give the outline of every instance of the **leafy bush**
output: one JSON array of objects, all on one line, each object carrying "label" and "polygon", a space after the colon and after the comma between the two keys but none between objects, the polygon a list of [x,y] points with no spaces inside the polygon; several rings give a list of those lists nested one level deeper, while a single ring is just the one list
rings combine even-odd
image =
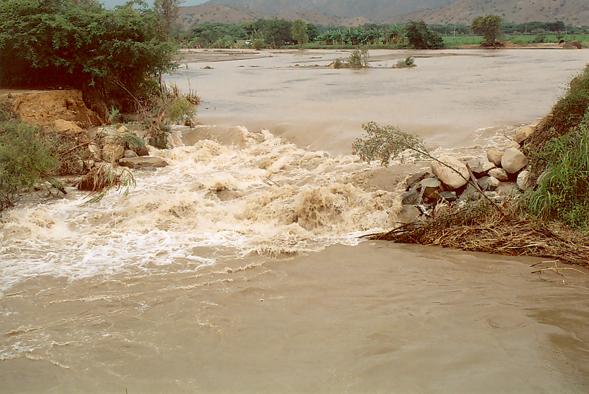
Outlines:
[{"label": "leafy bush", "polygon": [[526,197],[527,207],[530,212],[545,219],[556,219],[572,227],[584,230],[589,230],[589,110],[585,114],[585,119],[578,128],[563,136],[550,140],[536,156],[547,163],[547,168],[539,180],[539,184],[536,190],[529,192]]},{"label": "leafy bush", "polygon": [[104,97],[111,96],[129,97],[129,92],[139,97],[147,79],[156,78],[171,68],[175,47],[166,40],[166,35],[155,12],[146,8],[138,8],[137,2],[108,11],[94,1],[58,0],[1,0],[0,5],[0,85],[44,87],[66,86],[83,89],[92,89],[102,93]]},{"label": "leafy bush", "polygon": [[374,122],[370,122],[362,125],[367,137],[357,139],[353,144],[353,150],[355,154],[359,155],[361,159],[367,161],[380,160],[382,165],[388,165],[391,159],[399,158],[402,153],[407,150],[412,150],[418,154],[427,156],[427,151],[422,140],[418,137],[404,132],[393,126],[381,126]]},{"label": "leafy bush", "polygon": [[37,128],[15,120],[0,123],[0,209],[12,205],[15,196],[24,189],[30,188],[39,180],[45,176],[50,175],[57,165],[57,159],[51,154],[52,148],[42,136]]},{"label": "leafy bush", "polygon": [[438,49],[444,47],[443,38],[437,33],[430,30],[425,22],[421,21],[410,21],[406,26],[406,36],[410,46],[416,49]]},{"label": "leafy bush", "polygon": [[347,62],[348,66],[353,69],[368,68],[369,59],[369,55],[367,49],[355,49],[350,55]]}]

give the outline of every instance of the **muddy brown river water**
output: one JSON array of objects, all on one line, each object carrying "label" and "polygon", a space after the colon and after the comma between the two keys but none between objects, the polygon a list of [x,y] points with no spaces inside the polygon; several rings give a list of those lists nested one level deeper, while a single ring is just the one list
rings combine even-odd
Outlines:
[{"label": "muddy brown river water", "polygon": [[168,78],[187,88],[189,82],[206,99],[200,110],[201,122],[218,127],[203,127],[182,135],[185,145],[159,152],[171,165],[154,172],[137,172],[137,187],[126,196],[111,192],[98,204],[84,204],[84,195],[72,191],[66,199],[39,204],[25,201],[3,214],[0,224],[0,393],[575,393],[589,393],[589,277],[584,270],[564,269],[564,278],[549,271],[532,275],[534,263],[548,268],[554,263],[379,242],[360,242],[357,236],[393,226],[398,202],[397,181],[403,178],[403,165],[387,171],[359,162],[348,149],[362,122],[372,120],[396,124],[422,135],[434,149],[474,152],[503,138],[500,133],[544,115],[572,77],[589,61],[589,51],[512,50],[419,52],[416,70],[384,69],[407,54],[393,51],[373,52],[374,69],[358,72],[304,66],[323,65],[341,54],[327,51],[230,54],[217,51],[191,54],[192,64]]}]

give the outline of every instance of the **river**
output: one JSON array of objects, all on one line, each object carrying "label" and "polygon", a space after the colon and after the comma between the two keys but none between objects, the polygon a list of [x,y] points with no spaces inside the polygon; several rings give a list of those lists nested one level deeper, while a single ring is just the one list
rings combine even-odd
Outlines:
[{"label": "river", "polygon": [[422,136],[433,150],[452,150],[469,155],[505,139],[504,132],[546,114],[571,77],[589,62],[589,51],[508,50],[415,52],[417,69],[395,70],[388,67],[407,54],[401,51],[373,51],[373,70],[332,70],[321,66],[346,53],[324,51],[247,53],[200,51],[190,55],[191,63],[166,78],[186,89],[194,87],[205,100],[199,109],[200,121],[207,126],[183,133],[183,146],[156,152],[171,164],[154,172],[137,172],[137,187],[127,195],[112,192],[97,204],[84,204],[84,194],[71,191],[66,199],[41,204],[25,201],[3,214],[0,226],[0,393],[207,393],[211,392],[456,393],[584,393],[589,391],[589,278],[584,270],[566,269],[563,277],[551,272],[531,274],[542,260],[502,257],[380,242],[360,242],[358,236],[394,226],[399,192],[398,182],[408,170],[424,163],[403,164],[387,170],[360,162],[350,153],[350,144],[360,133],[361,123],[371,120],[394,124]]}]

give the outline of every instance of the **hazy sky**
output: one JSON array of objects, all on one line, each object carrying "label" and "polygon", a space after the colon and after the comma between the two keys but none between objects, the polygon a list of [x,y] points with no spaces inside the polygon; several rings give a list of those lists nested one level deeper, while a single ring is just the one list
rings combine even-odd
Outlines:
[{"label": "hazy sky", "polygon": [[[108,7],[113,7],[117,5],[125,4],[128,0],[102,0],[103,3]],[[208,0],[184,0],[181,5],[194,5],[201,4],[207,1]]]}]

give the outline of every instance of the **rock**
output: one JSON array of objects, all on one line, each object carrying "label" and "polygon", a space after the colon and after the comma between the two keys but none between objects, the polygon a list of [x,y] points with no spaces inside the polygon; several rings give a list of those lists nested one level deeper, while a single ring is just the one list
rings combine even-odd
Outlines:
[{"label": "rock", "polygon": [[418,188],[413,188],[413,189],[402,194],[402,204],[405,205],[416,205],[421,203],[421,193],[416,189]]},{"label": "rock", "polygon": [[66,133],[75,134],[82,133],[84,130],[75,123],[74,122],[61,119],[58,119],[54,121],[53,128],[54,128],[56,132],[61,133],[68,134]]},{"label": "rock", "polygon": [[123,158],[119,160],[119,165],[126,167],[135,169],[154,168],[159,168],[167,166],[168,164],[166,161],[158,157],[152,157],[148,156],[146,157]]},{"label": "rock", "polygon": [[124,158],[133,158],[138,157],[137,153],[136,153],[132,150],[125,150],[124,153]]},{"label": "rock", "polygon": [[482,197],[480,192],[471,184],[469,183],[467,187],[461,195],[459,199],[459,201],[476,201],[480,199]]},{"label": "rock", "polygon": [[107,162],[113,163],[122,158],[123,158],[124,152],[125,151],[123,146],[116,144],[105,144],[102,149],[102,159]]},{"label": "rock", "polygon": [[415,173],[417,174],[412,175],[406,179],[405,183],[406,185],[406,190],[407,190],[411,189],[414,185],[426,178],[431,177],[431,175],[429,172],[425,171],[426,172]]},{"label": "rock", "polygon": [[503,154],[503,152],[495,148],[490,148],[487,152],[487,156],[488,160],[497,166],[501,166],[501,162]]},{"label": "rock", "polygon": [[518,144],[521,144],[531,136],[536,130],[536,128],[528,125],[529,126],[524,126],[517,129],[515,134],[514,139]]},{"label": "rock", "polygon": [[524,170],[518,175],[516,183],[519,190],[524,191],[528,190],[530,187],[529,181],[530,175],[530,171]]},{"label": "rock", "polygon": [[99,146],[95,144],[90,144],[88,147],[89,150],[92,156],[95,161],[101,161],[102,159],[102,152]]},{"label": "rock", "polygon": [[443,156],[438,159],[457,171],[455,171],[445,166],[438,162],[432,162],[431,167],[433,172],[442,183],[452,190],[460,188],[468,183],[469,173],[468,169],[464,163],[453,157],[449,156]]},{"label": "rock", "polygon": [[133,150],[138,156],[149,156],[149,151],[147,147],[146,146],[142,146],[140,147],[133,147],[132,151]]},{"label": "rock", "polygon": [[412,223],[418,220],[422,213],[418,207],[410,205],[404,205],[399,212],[397,217],[397,221],[403,224],[407,224]]},{"label": "rock", "polygon": [[501,163],[502,167],[510,174],[514,174],[518,172],[527,166],[528,162],[528,158],[518,149],[514,148],[508,148],[505,152],[502,158]]},{"label": "rock", "polygon": [[499,180],[495,178],[490,176],[486,176],[478,180],[479,185],[483,191],[492,191],[496,190],[500,183],[500,181]]},{"label": "rock", "polygon": [[457,200],[457,196],[456,192],[450,191],[446,191],[439,193],[439,197],[444,200],[449,202],[453,202]]},{"label": "rock", "polygon": [[497,166],[486,158],[474,158],[476,159],[468,160],[468,164],[471,170],[476,177],[481,177],[485,175],[489,171]]},{"label": "rock", "polygon": [[422,189],[422,195],[428,200],[437,200],[438,198],[439,192],[443,184],[436,178],[427,178],[420,181],[421,191]]},{"label": "rock", "polygon": [[116,129],[117,134],[118,133],[121,134],[128,133],[129,131],[127,127],[123,125],[122,125],[120,126]]},{"label": "rock", "polygon": [[489,176],[493,177],[502,182],[508,181],[509,180],[509,176],[505,170],[501,168],[495,168],[491,170],[488,172]]},{"label": "rock", "polygon": [[485,196],[495,203],[502,203],[504,199],[504,197],[500,195],[496,192],[492,191],[488,191],[484,192]]},{"label": "rock", "polygon": [[496,191],[499,195],[509,197],[514,195],[518,193],[518,190],[516,184],[512,182],[502,182],[498,187]]}]

